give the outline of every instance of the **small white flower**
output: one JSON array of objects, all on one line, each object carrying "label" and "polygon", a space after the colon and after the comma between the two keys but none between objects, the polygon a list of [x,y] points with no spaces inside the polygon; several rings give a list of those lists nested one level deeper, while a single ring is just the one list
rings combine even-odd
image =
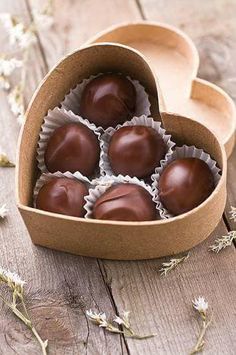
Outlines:
[{"label": "small white flower", "polygon": [[23,122],[24,116],[24,100],[22,91],[20,85],[17,85],[10,93],[8,96],[8,100],[10,107],[11,111],[18,117],[18,121],[20,124],[22,120]]},{"label": "small white flower", "polygon": [[105,313],[98,313],[94,312],[90,309],[89,311],[86,311],[87,316],[89,317],[91,321],[96,322],[94,323],[99,324],[99,326],[105,327],[107,326],[107,322],[106,315]]},{"label": "small white flower", "polygon": [[6,216],[8,212],[8,209],[6,208],[6,204],[5,204],[1,206],[0,209],[0,218],[4,219]]},{"label": "small white flower", "polygon": [[5,13],[0,16],[0,19],[9,35],[10,40],[10,44],[13,45],[17,44],[23,49],[27,48],[33,44],[37,41],[36,37],[32,29],[29,26],[28,28],[21,22],[15,17],[9,14]]},{"label": "small white flower", "polygon": [[116,323],[120,325],[124,324],[124,320],[122,319],[118,316],[116,316],[113,321]]},{"label": "small white flower", "polygon": [[22,61],[15,58],[6,59],[4,58],[0,58],[0,76],[4,76],[5,77],[10,76],[15,69],[18,68],[22,67]]},{"label": "small white flower", "polygon": [[33,17],[36,24],[39,27],[43,30],[47,30],[47,29],[51,28],[54,22],[53,17],[47,13],[41,12],[35,8],[32,11]]},{"label": "small white flower", "polygon": [[18,274],[10,272],[9,270],[4,269],[0,267],[0,280],[2,280],[4,282],[8,283],[10,287],[14,287],[16,286],[22,288],[25,284],[26,282],[22,280]]},{"label": "small white flower", "polygon": [[208,302],[205,301],[204,297],[200,297],[200,295],[198,298],[192,301],[193,305],[194,308],[200,313],[206,314],[206,312],[208,308]]}]

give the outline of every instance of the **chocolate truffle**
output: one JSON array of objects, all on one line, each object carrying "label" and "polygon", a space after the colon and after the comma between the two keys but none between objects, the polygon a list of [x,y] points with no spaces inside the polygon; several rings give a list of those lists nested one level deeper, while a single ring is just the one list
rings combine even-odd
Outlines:
[{"label": "chocolate truffle", "polygon": [[112,186],[105,191],[105,193],[100,196],[95,203],[93,209],[93,218],[98,219],[106,220],[127,221],[145,221],[154,220],[156,216],[156,208],[151,196],[147,190],[140,186],[135,184],[121,183]]},{"label": "chocolate truffle", "polygon": [[85,184],[79,181],[67,178],[53,178],[53,179],[44,184],[40,190],[37,196],[36,203],[36,207],[39,209],[51,212],[77,217],[83,217],[85,213],[84,207],[85,201],[84,197],[88,194],[88,190]]},{"label": "chocolate truffle", "polygon": [[160,165],[160,160],[165,157],[166,147],[162,137],[153,128],[144,126],[125,126],[117,130],[112,136],[108,150],[108,157],[112,169],[115,174],[119,174],[128,175],[132,177],[135,176],[139,178],[143,178],[147,177],[153,173],[155,168]]},{"label": "chocolate truffle", "polygon": [[170,163],[164,170],[160,177],[159,184],[159,193],[160,199],[165,208],[173,215],[179,215],[191,210],[199,205],[211,194],[214,189],[214,177],[208,165],[203,161],[197,158],[183,158],[181,159],[177,159]]},{"label": "chocolate truffle", "polygon": [[100,150],[99,142],[95,133],[82,123],[70,123],[56,129],[49,139],[45,153],[45,164],[49,172],[54,172],[58,171],[63,172],[69,171],[73,173],[79,171],[86,176],[91,176],[98,165]]},{"label": "chocolate truffle", "polygon": [[133,117],[135,111],[136,97],[136,91],[134,86],[131,81],[122,75],[116,74],[103,74],[90,81],[85,88],[82,94],[80,105],[80,114],[83,118],[87,118],[91,122],[98,126],[102,126],[103,128],[114,127],[118,124],[130,119]]}]

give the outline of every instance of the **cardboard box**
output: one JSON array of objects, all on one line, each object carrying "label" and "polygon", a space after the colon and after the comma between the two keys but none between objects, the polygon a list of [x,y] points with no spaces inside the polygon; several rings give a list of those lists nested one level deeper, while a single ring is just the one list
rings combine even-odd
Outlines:
[{"label": "cardboard box", "polygon": [[[214,230],[222,215],[225,206],[226,196],[226,156],[224,148],[212,132],[198,122],[188,118],[166,112],[160,89],[152,69],[146,60],[140,53],[125,46],[108,44],[104,43],[85,47],[67,56],[55,67],[49,73],[42,82],[34,95],[27,111],[25,124],[22,128],[18,149],[17,175],[16,188],[18,207],[34,244],[85,256],[114,259],[139,259],[154,258],[186,251],[201,242]],[[58,105],[68,91],[83,79],[88,77],[92,74],[109,71],[120,72],[138,80],[146,89],[152,101],[151,113],[154,118],[162,120],[164,126],[178,144],[194,145],[205,150],[215,159],[222,170],[222,176],[217,186],[211,196],[199,206],[188,213],[166,220],[161,220],[146,222],[124,222],[91,220],[55,214],[36,209],[32,207],[33,190],[39,173],[36,162],[36,151],[39,133],[44,117],[49,109]]]}]

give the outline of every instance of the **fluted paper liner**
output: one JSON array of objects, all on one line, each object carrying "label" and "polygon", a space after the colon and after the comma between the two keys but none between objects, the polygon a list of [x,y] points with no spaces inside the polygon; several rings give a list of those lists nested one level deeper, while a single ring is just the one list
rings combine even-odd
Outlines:
[{"label": "fluted paper liner", "polygon": [[[69,111],[70,110],[76,114],[80,114],[80,106],[81,98],[83,91],[85,87],[90,81],[104,73],[100,73],[97,75],[93,75],[86,79],[85,79],[75,87],[71,89],[69,93],[65,97],[61,103],[61,107]],[[148,95],[145,90],[143,86],[140,84],[138,80],[131,79],[128,75],[127,78],[132,82],[135,87],[136,91],[136,102],[135,107],[136,107],[135,111],[134,116],[140,116],[144,114],[148,117],[150,114],[150,107],[151,105],[149,101]],[[97,127],[100,131],[105,131],[101,126]]]},{"label": "fluted paper liner", "polygon": [[160,162],[160,167],[164,161],[173,153],[173,148],[175,144],[171,139],[171,135],[167,135],[165,129],[161,127],[161,123],[153,120],[153,118],[143,115],[139,117],[135,117],[130,121],[126,121],[123,125],[118,125],[114,128],[112,127],[108,128],[100,138],[101,142],[101,154],[99,166],[100,168],[100,173],[102,176],[109,175],[114,175],[109,160],[108,153],[109,143],[111,139],[113,134],[122,127],[129,126],[134,126],[139,125],[153,128],[162,138],[167,148],[167,151],[164,158]]},{"label": "fluted paper liner", "polygon": [[[49,110],[47,115],[44,119],[39,136],[38,146],[37,151],[37,156],[38,166],[39,170],[43,173],[48,171],[46,167],[44,158],[45,152],[47,145],[49,139],[53,133],[57,128],[70,123],[81,123],[86,126],[96,134],[100,141],[100,134],[97,130],[95,125],[90,123],[89,121],[75,114],[71,111],[66,111],[65,109],[56,107],[53,110]],[[98,172],[95,172],[94,178],[96,177]]]},{"label": "fluted paper liner", "polygon": [[130,183],[138,185],[142,187],[148,191],[152,197],[152,199],[155,204],[154,198],[154,194],[152,188],[148,185],[146,184],[142,181],[135,177],[133,178],[127,175],[126,176],[120,175],[116,176],[112,175],[113,176],[107,176],[101,177],[97,179],[92,180],[91,184],[96,187],[89,189],[89,195],[85,197],[86,203],[84,207],[86,211],[85,218],[92,218],[92,213],[93,207],[96,201],[107,189],[113,185],[115,185],[121,183]]},{"label": "fluted paper liner", "polygon": [[77,180],[81,182],[85,183],[88,188],[89,189],[91,185],[91,181],[86,177],[79,172],[72,173],[70,172],[66,172],[64,173],[60,172],[57,172],[53,173],[43,173],[39,178],[36,183],[34,190],[33,197],[33,203],[35,208],[36,206],[36,200],[39,192],[43,185],[47,183],[49,181],[55,178],[67,178]]},{"label": "fluted paper liner", "polygon": [[220,170],[217,166],[216,161],[211,158],[211,156],[202,149],[199,149],[194,146],[183,145],[182,147],[176,147],[172,155],[169,156],[163,163],[161,167],[157,168],[152,176],[153,183],[152,185],[155,197],[154,198],[158,210],[160,215],[161,219],[167,219],[173,217],[163,205],[159,197],[159,190],[158,185],[160,177],[165,167],[175,160],[179,158],[198,158],[206,162],[208,166],[211,170],[214,177],[215,188],[221,176],[220,174]]}]

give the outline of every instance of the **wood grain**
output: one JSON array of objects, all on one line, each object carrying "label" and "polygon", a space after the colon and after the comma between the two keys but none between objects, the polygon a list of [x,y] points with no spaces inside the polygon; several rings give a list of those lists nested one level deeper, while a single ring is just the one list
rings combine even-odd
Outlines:
[{"label": "wood grain", "polygon": [[[209,253],[206,248],[216,237],[227,232],[223,221],[206,242],[193,250],[191,258],[165,278],[161,278],[158,271],[164,259],[136,262],[118,262],[89,259],[56,252],[33,246],[29,239],[28,234],[14,205],[14,169],[2,169],[0,175],[1,203],[7,202],[10,209],[9,217],[0,225],[0,264],[20,273],[28,282],[27,297],[30,311],[42,337],[50,339],[50,354],[158,354],[186,354],[195,342],[199,327],[196,313],[192,309],[190,300],[202,294],[209,302],[214,314],[214,322],[207,334],[206,354],[234,354],[236,347],[235,313],[233,307],[236,292],[235,269],[235,248],[230,248],[218,255]],[[204,32],[214,37],[224,28],[234,28],[230,7],[234,1],[222,1],[218,0],[202,3],[201,14],[197,0],[190,4],[186,0],[176,1],[141,1],[139,8],[134,0],[104,1],[95,0],[71,1],[56,1],[55,2],[55,15],[56,23],[52,31],[40,31],[38,45],[33,49],[29,68],[28,83],[26,95],[27,100],[44,74],[62,55],[78,46],[99,30],[115,23],[140,19],[142,13],[149,19],[166,21],[183,28],[196,39],[199,32],[199,43],[205,38]],[[143,341],[129,339],[124,341],[118,336],[109,334],[89,323],[84,314],[85,310],[91,308],[105,312],[113,316],[115,311],[130,310],[133,326],[140,334],[157,332],[156,338]],[[39,354],[38,346],[26,329],[0,304],[0,354]],[[4,134],[0,142],[13,160],[19,130],[6,102],[6,96],[0,92],[1,115],[0,129]],[[29,20],[31,5],[37,6],[42,1],[11,0],[0,4],[0,11],[8,11],[20,14]],[[229,167],[229,203],[236,203],[234,184],[236,162],[232,155]],[[211,73],[210,69],[204,73],[205,67],[203,62],[200,73],[206,78],[214,81],[215,73]],[[201,58],[211,55],[209,47],[203,46]],[[4,49],[8,39],[1,34],[0,39],[1,45]],[[235,58],[232,50],[229,58]],[[230,79],[234,75],[231,68]],[[215,51],[218,43],[215,39]]]}]

